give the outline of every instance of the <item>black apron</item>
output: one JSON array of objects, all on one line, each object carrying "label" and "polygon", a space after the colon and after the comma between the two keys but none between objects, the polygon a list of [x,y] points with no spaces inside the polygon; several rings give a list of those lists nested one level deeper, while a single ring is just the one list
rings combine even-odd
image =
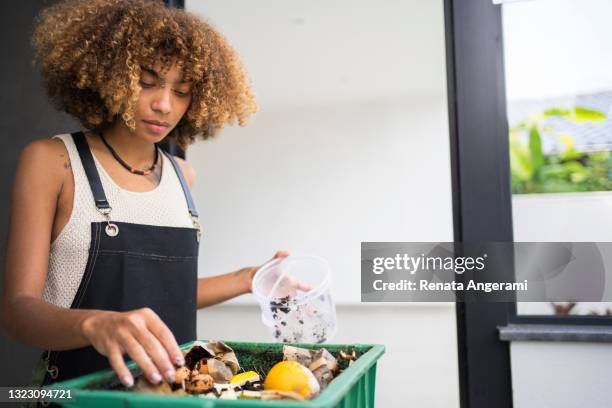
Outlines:
[{"label": "black apron", "polygon": [[[97,309],[122,312],[145,307],[151,308],[171,330],[179,345],[196,339],[197,264],[200,234],[198,216],[188,186],[176,161],[171,155],[165,153],[172,164],[182,186],[194,228],[145,225],[113,221],[112,209],[106,198],[93,157],[83,133],[77,132],[72,135],[91,188],[97,210],[105,216],[106,222],[91,222],[91,240],[87,263],[79,288],[71,305],[72,309]],[[42,386],[111,367],[106,356],[102,355],[92,346],[64,351],[47,351],[42,355],[48,359],[47,370]],[[169,201],[181,197],[167,197]]]}]

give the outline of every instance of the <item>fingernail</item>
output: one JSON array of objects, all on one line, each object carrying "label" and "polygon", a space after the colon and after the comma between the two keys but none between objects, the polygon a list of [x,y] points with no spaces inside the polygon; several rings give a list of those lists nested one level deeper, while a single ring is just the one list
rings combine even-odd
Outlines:
[{"label": "fingernail", "polygon": [[171,383],[174,383],[176,379],[176,374],[174,370],[170,369],[165,372],[165,374],[166,380]]},{"label": "fingernail", "polygon": [[180,356],[177,356],[175,360],[176,364],[179,366],[183,366],[185,363],[184,357]]},{"label": "fingernail", "polygon": [[125,375],[121,377],[121,380],[124,385],[125,386],[129,388],[133,386],[133,379],[131,375]]},{"label": "fingernail", "polygon": [[159,383],[162,379],[161,375],[157,372],[155,372],[151,374],[151,379],[154,384],[155,384]]}]

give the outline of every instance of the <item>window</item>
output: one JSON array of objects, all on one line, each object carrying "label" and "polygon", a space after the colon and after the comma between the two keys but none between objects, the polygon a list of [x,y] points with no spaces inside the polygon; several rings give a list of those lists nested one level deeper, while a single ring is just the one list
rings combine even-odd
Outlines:
[{"label": "window", "polygon": [[[586,241],[605,242],[612,240],[612,44],[612,26],[608,23],[612,11],[612,3],[604,0],[539,0],[526,2],[503,2],[502,13],[507,115],[509,130],[509,148],[511,165],[513,230],[515,241],[570,242]],[[612,314],[612,303],[548,303],[518,302],[517,315],[599,316]],[[608,270],[612,270],[612,260],[604,259]]]}]

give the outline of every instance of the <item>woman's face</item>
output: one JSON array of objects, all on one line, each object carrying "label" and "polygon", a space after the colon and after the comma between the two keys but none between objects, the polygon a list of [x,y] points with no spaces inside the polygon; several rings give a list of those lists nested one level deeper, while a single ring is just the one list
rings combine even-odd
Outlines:
[{"label": "woman's face", "polygon": [[181,119],[189,107],[191,100],[191,83],[183,81],[181,69],[174,63],[167,72],[162,72],[162,65],[159,63],[151,67],[145,66],[141,67],[142,73],[140,80],[141,91],[134,112],[134,116],[136,128],[135,133],[139,136],[147,139],[155,143],[160,141],[171,132]]}]

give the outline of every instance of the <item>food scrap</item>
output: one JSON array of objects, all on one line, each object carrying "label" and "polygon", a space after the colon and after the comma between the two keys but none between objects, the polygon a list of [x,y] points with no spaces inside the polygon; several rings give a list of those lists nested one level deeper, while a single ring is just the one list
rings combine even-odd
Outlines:
[{"label": "food scrap", "polygon": [[339,353],[341,357],[349,362],[348,366],[349,365],[350,366],[356,358],[355,350],[353,349],[351,354],[348,354],[342,350],[341,349]]},{"label": "food scrap", "polygon": [[325,348],[309,349],[285,345],[283,347],[282,360],[275,363],[265,376],[259,367],[254,370],[242,371],[234,350],[221,341],[213,341],[206,343],[195,341],[189,350],[184,351],[185,365],[177,369],[174,383],[162,382],[156,385],[151,384],[144,375],[139,377],[133,392],[152,393],[174,395],[190,395],[203,398],[222,399],[231,399],[246,398],[268,400],[279,399],[306,400],[315,397],[338,375],[342,372],[341,368],[351,364],[356,358],[355,350],[348,352],[340,350],[336,358]]},{"label": "food scrap", "polygon": [[[210,394],[215,398],[230,398],[234,399],[238,397],[237,392],[241,391],[243,386],[254,388],[258,387],[247,381],[240,384],[234,385],[230,382],[236,375],[240,369],[238,361],[232,348],[220,341],[213,341],[206,343],[196,341],[185,354],[185,365],[176,369],[175,381],[172,383],[162,382],[156,385],[152,384],[143,376],[139,378],[133,391],[138,392],[179,395],[187,394],[203,396]],[[259,382],[259,388],[262,389],[261,382],[257,380],[252,383]]]}]

